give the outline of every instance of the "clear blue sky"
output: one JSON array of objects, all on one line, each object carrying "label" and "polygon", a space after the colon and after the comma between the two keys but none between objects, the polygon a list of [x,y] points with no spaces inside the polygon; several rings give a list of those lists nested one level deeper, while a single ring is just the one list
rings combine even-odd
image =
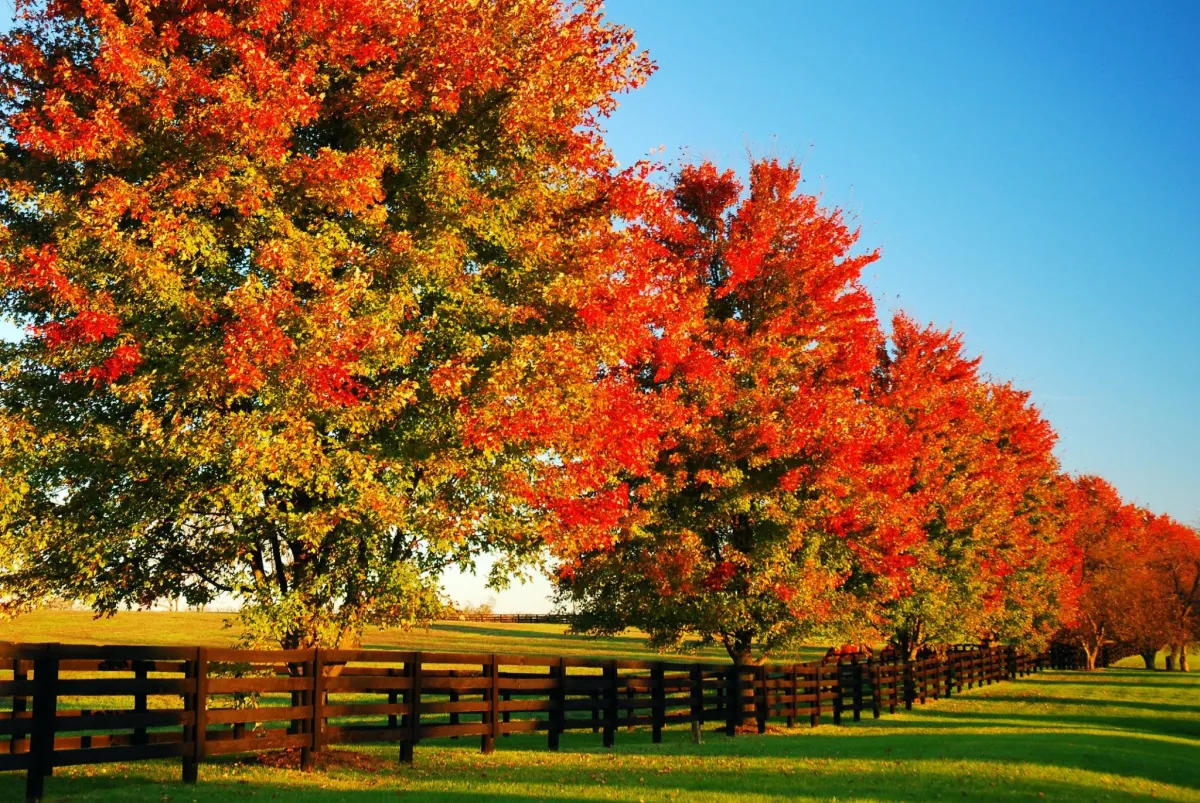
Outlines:
[{"label": "clear blue sky", "polygon": [[[1028,389],[1060,433],[1059,456],[1067,471],[1098,473],[1113,482],[1126,498],[1189,523],[1200,522],[1200,314],[1200,88],[1200,3],[1035,3],[731,2],[610,0],[609,18],[633,27],[660,67],[647,86],[625,99],[607,128],[621,161],[631,163],[662,144],[666,157],[710,158],[742,170],[748,151],[802,160],[809,189],[858,216],[865,244],[884,251],[869,280],[885,316],[894,308],[962,331],[990,374]],[[547,586],[540,582],[497,595],[501,610],[544,610]],[[486,599],[481,580],[455,577],[446,583],[451,595],[466,602]]]}]

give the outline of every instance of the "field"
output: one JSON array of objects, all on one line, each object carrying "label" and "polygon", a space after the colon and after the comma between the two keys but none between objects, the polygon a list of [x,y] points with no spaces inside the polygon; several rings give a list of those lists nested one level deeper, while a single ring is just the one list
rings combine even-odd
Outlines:
[{"label": "field", "polygon": [[[497,800],[812,800],[1019,799],[1042,800],[1200,800],[1200,677],[1134,669],[1135,660],[1096,674],[1053,672],[980,689],[906,713],[844,727],[773,729],[768,735],[730,738],[706,732],[703,745],[694,745],[685,730],[668,730],[661,745],[652,745],[648,731],[618,732],[616,748],[606,750],[592,733],[565,733],[558,755],[545,751],[545,735],[518,735],[498,740],[495,755],[479,755],[477,741],[422,741],[411,769],[397,764],[394,746],[367,746],[324,754],[312,775],[296,771],[294,755],[274,754],[204,764],[197,787],[180,785],[178,761],[58,769],[48,783],[49,799],[77,801],[224,801],[236,798],[300,801],[454,800],[484,797]],[[17,620],[0,631],[3,640],[229,644],[233,637],[216,614],[129,614],[94,623],[85,614],[53,613]],[[648,656],[635,634],[597,641],[567,637],[555,626],[446,624],[408,634],[386,632],[367,639],[368,644],[436,649]],[[24,779],[20,773],[0,773],[0,800],[21,799]]]},{"label": "field", "polygon": [[[47,611],[23,616],[11,622],[0,622],[0,641],[105,644],[179,645],[226,647],[237,646],[239,631],[225,626],[229,614],[188,612],[130,612],[99,620],[84,611]],[[367,632],[363,640],[362,648],[388,648],[450,652],[484,652],[584,656],[595,655],[647,660],[664,657],[645,646],[643,635],[633,631],[619,636],[598,638],[565,637],[565,626],[552,625],[463,622],[439,622],[428,628],[418,628],[410,631],[388,630]],[[779,655],[778,660],[812,661],[824,654],[824,648],[801,649],[793,655]],[[727,653],[721,648],[709,648],[688,654],[718,661],[728,661]]]}]

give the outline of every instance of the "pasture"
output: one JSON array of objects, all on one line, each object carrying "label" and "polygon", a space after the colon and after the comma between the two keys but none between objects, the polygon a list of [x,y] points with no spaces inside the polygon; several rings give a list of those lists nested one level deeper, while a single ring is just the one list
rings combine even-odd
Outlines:
[{"label": "pasture", "polygon": [[[559,754],[545,752],[544,736],[517,734],[497,741],[495,754],[481,755],[474,740],[423,742],[412,767],[400,766],[393,745],[340,748],[319,756],[316,773],[298,772],[295,754],[270,753],[203,764],[199,786],[180,785],[177,760],[58,769],[46,787],[49,800],[98,801],[346,800],[363,802],[402,799],[442,801],[482,797],[511,801],[534,798],[566,800],[901,800],[924,799],[1143,800],[1200,801],[1200,678],[1139,670],[1137,658],[1100,673],[1052,672],[976,690],[892,716],[839,727],[772,728],[768,734],[732,738],[706,731],[703,745],[693,744],[686,728],[668,729],[661,744],[651,744],[649,730],[620,731],[615,748],[604,749],[590,733],[564,733]],[[236,635],[221,628],[221,614],[126,614],[94,623],[87,614],[53,611],[6,624],[0,640],[228,645]],[[651,657],[636,633],[599,641],[563,636],[558,626],[443,623],[429,630],[380,633],[365,640],[369,645],[445,650],[460,649]],[[0,800],[21,799],[25,779],[21,773],[0,773]]]}]

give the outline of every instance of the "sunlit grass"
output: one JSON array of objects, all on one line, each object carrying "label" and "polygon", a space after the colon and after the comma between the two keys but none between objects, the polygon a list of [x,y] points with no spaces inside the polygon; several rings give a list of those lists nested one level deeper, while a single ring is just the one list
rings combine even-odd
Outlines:
[{"label": "sunlit grass", "polygon": [[[439,622],[428,628],[372,630],[364,634],[363,647],[450,652],[467,652],[581,656],[594,655],[634,659],[652,659],[670,657],[645,647],[645,635],[634,629],[618,636],[594,638],[565,635],[566,626],[551,625],[459,622]],[[235,647],[241,632],[235,627],[225,627],[231,614],[190,612],[125,612],[102,620],[85,611],[40,611],[0,624],[0,641],[204,646]],[[778,660],[810,660],[822,656],[824,648],[814,647],[776,656]],[[705,660],[728,661],[724,649],[710,648],[690,653]]]}]

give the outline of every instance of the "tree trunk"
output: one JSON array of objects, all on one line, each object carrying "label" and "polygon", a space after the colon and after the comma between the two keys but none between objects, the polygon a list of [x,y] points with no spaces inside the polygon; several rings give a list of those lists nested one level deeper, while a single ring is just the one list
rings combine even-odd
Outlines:
[{"label": "tree trunk", "polygon": [[738,631],[734,633],[723,635],[722,639],[729,655],[735,665],[744,666],[750,666],[757,665],[758,661],[754,656],[752,651],[753,635],[752,631]]},{"label": "tree trunk", "polygon": [[1188,657],[1187,644],[1181,646],[1180,655],[1178,666],[1180,672],[1189,672],[1190,670]]},{"label": "tree trunk", "polygon": [[1093,648],[1089,645],[1084,645],[1084,649],[1086,657],[1088,671],[1095,671],[1098,656],[1100,651],[1100,647]]},{"label": "tree trunk", "polygon": [[1170,646],[1165,657],[1165,670],[1170,672],[1175,670],[1176,658],[1177,650],[1174,646]]},{"label": "tree trunk", "polygon": [[922,647],[921,625],[919,621],[899,631],[892,637],[898,653],[911,661],[916,660]]},{"label": "tree trunk", "polygon": [[297,650],[302,648],[305,634],[297,627],[286,631],[279,639],[280,649],[285,650]]},{"label": "tree trunk", "polygon": [[1150,670],[1156,669],[1156,663],[1157,649],[1147,649],[1139,653],[1145,664],[1145,669]]}]

